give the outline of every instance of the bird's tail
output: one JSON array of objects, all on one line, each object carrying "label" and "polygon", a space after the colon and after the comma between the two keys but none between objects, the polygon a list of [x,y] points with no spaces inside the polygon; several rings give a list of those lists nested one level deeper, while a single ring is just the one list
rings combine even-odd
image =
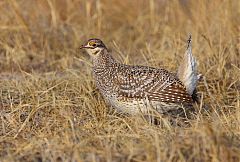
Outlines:
[{"label": "bird's tail", "polygon": [[197,65],[196,60],[193,56],[192,54],[191,39],[191,34],[189,37],[186,51],[182,61],[178,69],[177,75],[178,77],[183,83],[186,87],[187,90],[190,95],[193,95],[196,91],[197,81],[198,81],[200,77],[201,76],[197,74]]}]

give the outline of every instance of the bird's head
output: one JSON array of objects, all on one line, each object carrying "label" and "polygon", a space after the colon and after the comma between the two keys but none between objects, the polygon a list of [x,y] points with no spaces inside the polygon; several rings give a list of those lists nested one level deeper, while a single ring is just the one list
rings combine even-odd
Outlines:
[{"label": "bird's head", "polygon": [[105,49],[107,49],[103,42],[99,39],[93,38],[95,39],[90,39],[79,48],[81,49],[85,49],[88,53],[89,55],[94,57],[95,56]]}]

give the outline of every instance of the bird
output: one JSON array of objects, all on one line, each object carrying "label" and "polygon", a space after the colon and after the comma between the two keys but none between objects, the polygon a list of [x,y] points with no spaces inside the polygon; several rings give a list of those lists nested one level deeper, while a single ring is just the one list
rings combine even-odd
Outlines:
[{"label": "bird", "polygon": [[92,61],[92,69],[93,75],[96,85],[104,99],[109,105],[118,111],[121,112],[134,115],[141,113],[146,113],[151,110],[155,110],[161,114],[166,114],[183,108],[188,109],[192,108],[194,104],[198,102],[197,92],[196,88],[199,77],[197,73],[196,60],[192,54],[191,35],[188,40],[188,44],[183,60],[178,69],[177,73],[171,72],[163,68],[158,68],[147,66],[133,65],[129,65],[118,62],[112,55],[102,40],[95,38],[90,39],[80,46],[80,49],[85,49],[88,54],[89,54]]}]

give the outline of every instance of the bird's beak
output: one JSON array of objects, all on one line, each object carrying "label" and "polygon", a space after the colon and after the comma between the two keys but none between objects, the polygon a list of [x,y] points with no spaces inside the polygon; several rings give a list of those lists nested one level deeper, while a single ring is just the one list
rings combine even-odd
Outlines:
[{"label": "bird's beak", "polygon": [[81,49],[86,48],[85,45],[82,45],[78,48]]},{"label": "bird's beak", "polygon": [[87,44],[84,44],[80,46],[79,49],[94,49],[92,47]]}]

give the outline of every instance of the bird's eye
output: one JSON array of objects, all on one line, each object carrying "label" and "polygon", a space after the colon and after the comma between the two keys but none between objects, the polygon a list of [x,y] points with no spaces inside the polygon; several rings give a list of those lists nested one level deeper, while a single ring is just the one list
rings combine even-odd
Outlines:
[{"label": "bird's eye", "polygon": [[89,42],[89,45],[93,47],[96,47],[98,45],[94,42]]}]

